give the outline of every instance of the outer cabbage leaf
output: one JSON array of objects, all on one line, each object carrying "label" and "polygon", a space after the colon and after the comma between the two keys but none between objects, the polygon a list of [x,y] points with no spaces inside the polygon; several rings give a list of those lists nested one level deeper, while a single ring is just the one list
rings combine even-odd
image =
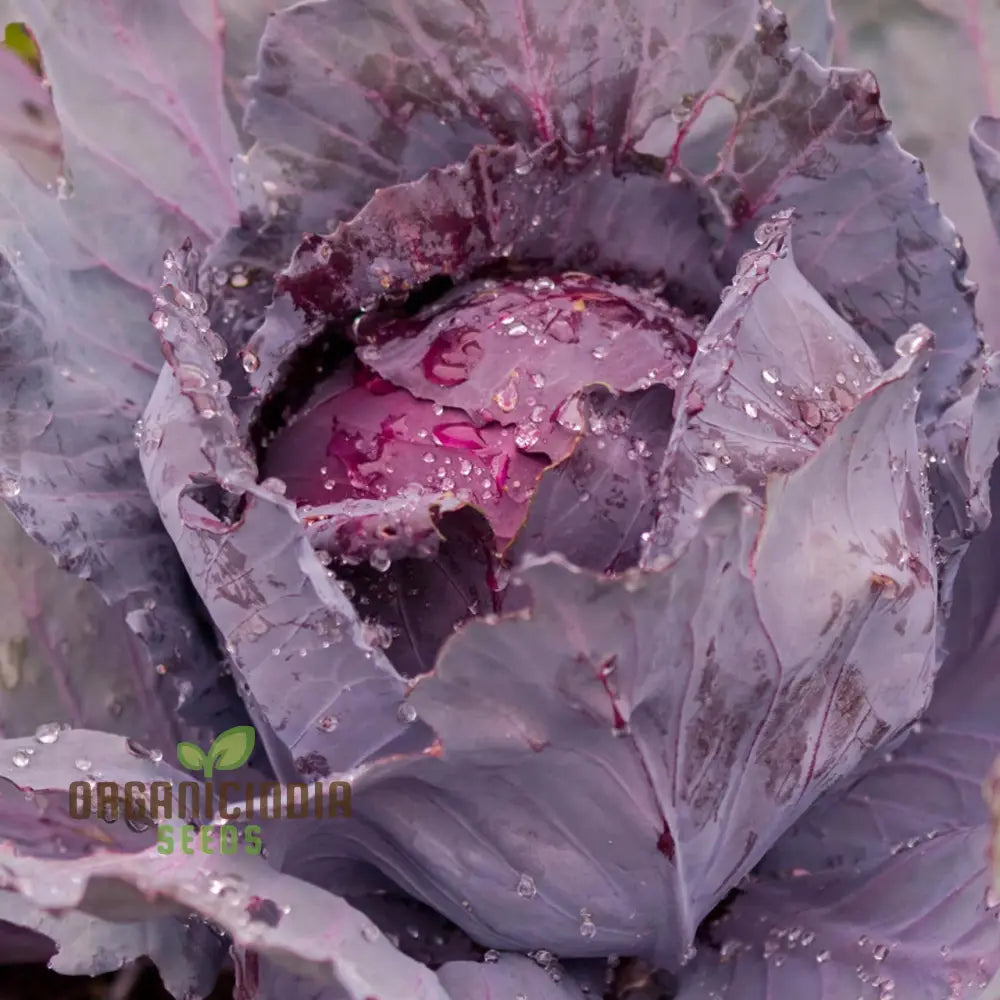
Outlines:
[{"label": "outer cabbage leaf", "polygon": [[[804,276],[864,338],[884,363],[892,360],[894,343],[918,321],[934,330],[938,340],[923,386],[922,408],[931,420],[956,394],[981,346],[972,309],[972,289],[964,280],[965,253],[956,243],[956,232],[929,197],[922,165],[900,149],[882,112],[876,82],[871,73],[820,68],[808,55],[784,47],[782,21],[764,12],[761,45],[764,54],[755,67],[749,99],[729,144],[721,146],[719,163],[702,176],[727,209],[730,238],[725,252],[732,268],[751,237],[746,224],[763,215],[793,207],[801,223],[796,228],[796,260]],[[683,143],[679,153],[664,149],[668,162],[683,161]]]},{"label": "outer cabbage leaf", "polygon": [[[932,195],[956,226],[969,257],[969,276],[978,283],[977,310],[989,342],[996,348],[1000,342],[1000,288],[992,277],[1000,261],[1000,245],[985,216],[983,203],[966,150],[969,123],[983,112],[1000,113],[1000,30],[990,5],[980,2],[953,3],[948,0],[836,0],[837,35],[835,63],[872,67],[882,88],[884,105],[903,148],[924,162]],[[941,67],[948,67],[946,82]]]},{"label": "outer cabbage leaf", "polygon": [[446,643],[433,673],[418,679],[406,701],[438,736],[431,750],[368,764],[355,777],[356,805],[350,830],[327,827],[323,842],[330,857],[356,857],[374,865],[485,944],[512,949],[546,945],[566,957],[627,952],[677,966],[700,921],[812,801],[924,708],[934,667],[935,584],[919,486],[914,384],[919,368],[908,357],[847,416],[815,458],[793,474],[773,479],[764,518],[732,491],[709,510],[696,537],[673,564],[656,573],[630,572],[612,580],[569,566],[557,556],[528,561],[518,575],[531,595],[530,609],[499,620],[473,620]]},{"label": "outer cabbage leaf", "polygon": [[372,641],[340,583],[329,573],[308,541],[294,504],[268,478],[258,484],[256,465],[241,435],[228,396],[229,387],[214,372],[219,340],[204,318],[205,301],[197,285],[198,254],[187,250],[169,255],[155,319],[169,363],[163,370],[146,413],[148,426],[155,429],[157,447],[142,450],[143,467],[162,519],[231,656],[242,696],[279,778],[296,780],[294,757],[311,758],[314,768],[346,769],[402,738],[410,748],[424,740],[423,726],[412,727],[396,713],[408,686]]},{"label": "outer cabbage leaf", "polygon": [[[881,372],[881,366],[859,335],[832,311],[797,268],[792,252],[791,219],[781,216],[757,228],[758,249],[744,254],[732,284],[724,291],[722,303],[699,341],[697,353],[678,391],[678,426],[662,459],[658,480],[660,503],[656,526],[646,546],[646,558],[662,558],[666,552],[677,551],[696,529],[697,517],[714,491],[734,484],[748,489],[755,503],[762,503],[768,474],[792,471],[812,455]],[[923,338],[914,333],[907,348],[917,348]]]},{"label": "outer cabbage leaf", "polygon": [[[752,38],[756,3],[679,4],[672,15],[645,1],[628,10],[608,3],[577,5],[566,2],[509,7],[499,3],[470,7],[459,2],[378,5],[311,0],[276,14],[266,29],[246,127],[260,140],[252,155],[275,156],[280,165],[279,188],[297,222],[289,229],[323,231],[367,202],[373,189],[417,178],[431,168],[462,161],[475,144],[521,141],[533,147],[560,136],[578,150],[621,143],[624,134],[639,135],[653,117],[710,83],[722,42]],[[650,46],[643,33],[661,14],[670,20]]]},{"label": "outer cabbage leaf", "polygon": [[[164,245],[192,233],[206,238],[221,231],[235,218],[226,162],[234,150],[232,131],[222,107],[217,28],[209,10],[189,5],[137,9],[131,4],[19,0],[7,7],[7,16],[27,21],[39,41],[62,133],[65,177],[57,192],[41,190],[7,154],[0,155],[0,320],[3,330],[0,394],[8,405],[3,416],[0,452],[4,497],[28,532],[51,548],[61,565],[91,580],[149,647],[141,670],[163,662],[168,676],[160,685],[178,681],[172,701],[189,687],[202,694],[215,682],[217,667],[208,651],[184,574],[144,487],[135,452],[134,429],[162,361],[146,321],[152,273]],[[183,55],[188,71],[176,80],[161,75]],[[201,703],[209,717],[219,708],[215,697]]]},{"label": "outer cabbage leaf", "polygon": [[[122,738],[81,729],[62,733],[54,743],[32,746],[29,765],[18,766],[26,746],[20,741],[0,742],[0,872],[6,889],[18,892],[36,908],[63,913],[77,911],[123,922],[145,921],[172,913],[194,914],[215,923],[237,943],[277,959],[295,972],[340,986],[346,1000],[359,1000],[374,995],[412,997],[416,1000],[448,1000],[432,972],[398,952],[366,917],[332,894],[275,871],[260,854],[158,853],[151,833],[133,833],[123,823],[105,824],[96,819],[74,820],[67,814],[69,784],[83,776],[77,763],[83,756],[104,781],[179,782],[189,777],[161,763],[129,753]],[[203,952],[204,941],[194,938],[192,960]]]},{"label": "outer cabbage leaf", "polygon": [[161,696],[158,674],[152,671],[139,640],[128,626],[120,608],[110,609],[94,586],[78,580],[55,566],[47,552],[25,535],[8,511],[0,512],[0,735],[7,737],[31,735],[38,726],[57,720],[81,727],[97,727],[132,737],[152,746],[168,745],[178,739],[178,725],[173,716],[174,705]]},{"label": "outer cabbage leaf", "polygon": [[[1000,750],[1000,725],[995,708],[1000,698],[998,607],[1000,587],[996,558],[1000,520],[995,518],[988,531],[973,541],[960,567],[947,632],[949,650],[927,711],[898,746],[869,760],[862,775],[821,800],[775,847],[765,860],[764,872],[707,931],[716,947],[704,947],[688,972],[681,1000],[695,1000],[709,994],[724,1000],[750,1000],[777,995],[815,996],[820,1000],[852,1000],[859,995],[935,1000],[942,996],[974,1000],[1000,968],[1000,913],[991,885],[987,854],[991,820],[982,784]],[[1000,502],[1000,468],[992,476],[993,504]]]}]

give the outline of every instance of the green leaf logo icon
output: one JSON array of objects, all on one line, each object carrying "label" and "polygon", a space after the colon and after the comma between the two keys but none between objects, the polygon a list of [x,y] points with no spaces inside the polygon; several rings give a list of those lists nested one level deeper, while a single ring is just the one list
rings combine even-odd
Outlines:
[{"label": "green leaf logo icon", "polygon": [[234,770],[246,763],[252,753],[255,743],[255,732],[252,726],[237,726],[223,732],[214,740],[206,754],[195,744],[188,742],[179,743],[177,750],[178,759],[182,766],[190,770],[202,770],[205,778],[211,778],[214,769],[225,770]]},{"label": "green leaf logo icon", "polygon": [[188,742],[182,742],[178,744],[177,751],[178,760],[183,767],[190,770],[199,770],[205,765],[205,756],[202,750],[195,744]]}]

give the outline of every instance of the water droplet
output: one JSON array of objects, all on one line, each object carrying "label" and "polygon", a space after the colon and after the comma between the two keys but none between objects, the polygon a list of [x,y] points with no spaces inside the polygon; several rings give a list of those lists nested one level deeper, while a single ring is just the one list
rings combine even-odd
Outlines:
[{"label": "water droplet", "polygon": [[517,447],[523,450],[529,449],[538,442],[539,434],[539,429],[536,424],[529,422],[525,422],[515,427],[515,443]]},{"label": "water droplet", "polygon": [[245,887],[245,882],[242,877],[235,875],[221,875],[219,876],[210,878],[208,885],[208,890],[212,895],[223,896],[238,892]]},{"label": "water droplet", "polygon": [[36,741],[42,744],[54,744],[58,740],[61,730],[61,726],[57,723],[51,722],[40,725],[36,728],[34,736]]},{"label": "water droplet", "polygon": [[582,937],[589,939],[594,937],[597,932],[597,928],[589,911],[585,909],[580,909],[581,922],[579,930]]},{"label": "water droplet", "polygon": [[598,360],[602,360],[608,357],[610,350],[609,346],[601,344],[595,347],[591,353],[594,358]]},{"label": "water droplet", "polygon": [[400,722],[408,724],[414,722],[417,717],[417,712],[414,706],[407,702],[402,702],[397,709],[397,717]]},{"label": "water droplet", "polygon": [[229,283],[234,289],[244,289],[249,283],[249,278],[243,271],[236,271],[230,276]]},{"label": "water droplet", "polygon": [[579,342],[579,332],[571,321],[562,317],[557,317],[550,322],[546,328],[546,333],[559,343],[572,344]]},{"label": "water droplet", "polygon": [[709,472],[715,472],[718,466],[718,461],[715,456],[709,455],[701,457],[701,463],[705,470]]},{"label": "water droplet", "polygon": [[820,426],[822,422],[822,413],[819,407],[814,402],[807,400],[799,400],[797,406],[800,418],[809,428],[816,428]]},{"label": "water droplet", "polygon": [[379,929],[373,924],[369,923],[364,925],[361,932],[363,938],[367,941],[372,942],[378,939],[380,935]]},{"label": "water droplet", "polygon": [[923,324],[917,323],[910,327],[908,331],[896,340],[894,346],[896,354],[900,357],[914,356],[920,352],[923,348],[932,343],[934,338],[931,330]]},{"label": "water droplet", "polygon": [[764,381],[767,383],[772,385],[777,384],[780,378],[780,374],[778,370],[774,368],[767,368],[762,370],[761,374]]},{"label": "water droplet", "polygon": [[268,477],[260,482],[261,488],[268,491],[282,496],[286,494],[287,487],[286,483],[278,477]]},{"label": "water droplet", "polygon": [[518,401],[518,392],[517,387],[518,375],[515,370],[509,377],[505,383],[492,397],[500,410],[505,413],[510,413],[516,408]]},{"label": "water droplet", "polygon": [[22,748],[15,751],[12,756],[12,762],[16,768],[25,768],[30,764],[33,751],[26,748]]},{"label": "water droplet", "polygon": [[519,163],[515,166],[515,173],[520,176],[524,176],[531,172],[532,166],[531,161],[527,160]]},{"label": "water droplet", "polygon": [[828,962],[831,958],[831,954],[829,950],[823,950],[816,955],[816,962],[820,964]]},{"label": "water droplet", "polygon": [[744,404],[744,410],[747,416],[753,419],[757,418],[759,411],[757,405],[749,401]]},{"label": "water droplet", "polygon": [[21,491],[21,485],[18,478],[10,474],[4,473],[0,473],[0,496],[6,499],[11,499],[17,497]]},{"label": "water droplet", "polygon": [[377,572],[385,572],[391,567],[391,560],[388,551],[384,548],[379,547],[372,550],[369,559],[370,564]]},{"label": "water droplet", "polygon": [[92,767],[92,761],[86,758],[77,758],[74,763],[74,767],[81,772],[89,771]]},{"label": "water droplet", "polygon": [[877,945],[873,951],[873,957],[875,961],[882,962],[888,957],[890,948],[885,945]]},{"label": "water droplet", "polygon": [[517,894],[523,898],[528,899],[533,898],[537,892],[534,880],[530,875],[525,874],[521,874],[516,888]]},{"label": "water droplet", "polygon": [[491,964],[498,962],[500,957],[499,952],[493,949],[489,949],[483,956],[483,962]]},{"label": "water droplet", "polygon": [[260,366],[260,361],[259,356],[250,350],[246,350],[243,354],[242,359],[242,366],[245,372],[250,373],[256,372]]},{"label": "water droplet", "polygon": [[555,416],[556,422],[565,429],[575,433],[580,432],[583,428],[583,413],[579,397],[574,395],[564,401],[559,407]]},{"label": "water droplet", "polygon": [[[152,759],[153,752],[141,743],[133,738],[126,738],[126,748],[130,754],[141,759]],[[162,754],[160,756],[162,760]]]},{"label": "water droplet", "polygon": [[527,326],[522,323],[517,323],[510,326],[507,331],[507,335],[514,338],[526,335],[529,331]]}]

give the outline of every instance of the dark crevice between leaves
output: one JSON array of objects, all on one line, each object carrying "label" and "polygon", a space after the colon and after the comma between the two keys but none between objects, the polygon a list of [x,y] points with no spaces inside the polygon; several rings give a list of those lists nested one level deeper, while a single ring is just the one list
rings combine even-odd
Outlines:
[{"label": "dark crevice between leaves", "polygon": [[437,525],[442,539],[434,555],[427,557],[414,556],[395,560],[384,572],[367,563],[339,565],[336,574],[352,595],[352,601],[361,616],[369,621],[369,632],[383,648],[398,672],[409,678],[431,671],[442,642],[465,622],[481,614],[500,611],[503,596],[498,578],[493,536],[486,518],[470,505],[441,515]]},{"label": "dark crevice between leaves", "polygon": [[282,380],[263,400],[249,429],[250,439],[255,450],[255,458],[261,464],[268,445],[275,434],[284,428],[292,418],[302,410],[318,384],[349,362],[354,352],[354,345],[336,324],[328,323],[320,335],[298,350],[290,362]]},{"label": "dark crevice between leaves", "polygon": [[[44,997],[48,1000],[174,1000],[172,994],[167,991],[153,963],[144,957],[116,971],[93,977],[84,975],[70,976],[57,973],[41,964],[0,965],[0,1000],[21,1000]],[[229,1000],[233,995],[233,973],[228,969],[221,973],[214,989],[204,1000]],[[0,922],[0,935],[6,943],[9,926]],[[44,941],[49,939],[34,935]],[[55,952],[54,946],[50,946],[50,951]]]}]

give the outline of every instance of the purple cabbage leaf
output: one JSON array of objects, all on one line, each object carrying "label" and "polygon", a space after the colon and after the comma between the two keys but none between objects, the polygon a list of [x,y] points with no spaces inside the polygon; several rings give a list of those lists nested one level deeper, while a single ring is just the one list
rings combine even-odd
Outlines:
[{"label": "purple cabbage leaf", "polygon": [[149,667],[142,644],[119,609],[110,609],[95,586],[56,567],[47,551],[28,538],[6,510],[0,512],[0,735],[7,738],[33,735],[35,731],[57,719],[74,726],[119,733],[156,747],[176,742],[183,729],[173,715],[178,703],[157,695],[159,676]]},{"label": "purple cabbage leaf", "polygon": [[[175,788],[186,776],[161,761],[160,756],[115,736],[84,730],[65,730],[54,740],[5,740],[0,747],[0,835],[0,870],[5,890],[18,892],[36,909],[64,914],[79,912],[127,924],[173,913],[209,920],[237,944],[278,959],[294,971],[338,985],[351,1000],[379,994],[443,1000],[447,996],[430,971],[399,953],[367,918],[333,894],[276,871],[261,854],[180,851],[180,819],[160,820],[159,827],[175,826],[175,851],[159,854],[156,831],[147,823],[132,828],[121,818],[111,824],[96,817],[75,821],[69,813],[69,785],[91,773],[103,781],[170,782]],[[204,961],[209,953],[197,922],[175,931],[191,962]]]},{"label": "purple cabbage leaf", "polygon": [[[1000,308],[1000,289],[993,277],[1000,260],[1000,247],[967,153],[969,123],[985,112],[995,116],[1000,110],[1000,36],[992,7],[979,2],[957,3],[941,0],[836,0],[837,31],[833,64],[864,65],[874,69],[882,89],[884,106],[893,123],[893,131],[903,148],[920,159],[926,169],[931,193],[961,233],[957,256],[968,254],[970,278],[979,285],[976,308],[988,341],[996,348]],[[951,68],[946,81],[936,68],[944,64]]]},{"label": "purple cabbage leaf", "polygon": [[[218,44],[217,27],[206,11],[192,22],[185,7],[147,15],[127,4],[63,4],[25,1],[7,5],[7,16],[28,21],[44,55],[46,77],[61,132],[61,174],[46,190],[19,167],[18,148],[0,155],[0,227],[3,351],[0,387],[6,405],[0,449],[3,497],[30,535],[48,546],[60,565],[96,584],[117,616],[124,616],[144,645],[130,654],[150,691],[156,690],[171,707],[181,698],[204,709],[200,724],[213,726],[217,717],[231,718],[230,697],[217,677],[218,656],[205,641],[206,631],[172,545],[161,526],[142,479],[134,442],[143,435],[141,416],[162,360],[146,321],[151,280],[164,244],[193,235],[203,240],[217,235],[237,217],[226,162],[236,149],[210,55]],[[177,82],[162,78],[163,67],[200,52],[196,67]],[[114,58],[103,58],[110,38],[116,39]]]},{"label": "purple cabbage leaf", "polygon": [[[687,971],[682,1000],[708,995],[745,1000],[768,996],[814,996],[822,1000],[849,1000],[857,995],[930,1000],[946,995],[961,1000],[978,998],[1000,968],[1000,905],[990,868],[991,811],[984,796],[984,782],[1000,755],[997,614],[1000,586],[996,558],[1000,521],[973,542],[960,568],[946,639],[949,650],[928,708],[898,745],[872,758],[861,776],[821,800],[770,852],[759,875],[742,890],[724,915],[706,926],[708,941]],[[993,471],[993,503],[1000,497],[1000,472]]]}]

